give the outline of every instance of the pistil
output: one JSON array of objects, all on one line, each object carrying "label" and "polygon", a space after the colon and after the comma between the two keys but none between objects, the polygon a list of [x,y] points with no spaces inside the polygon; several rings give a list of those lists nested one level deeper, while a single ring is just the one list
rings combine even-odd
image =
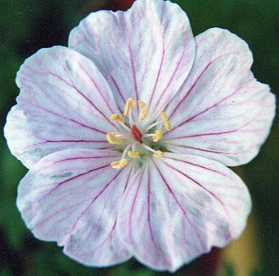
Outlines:
[{"label": "pistil", "polygon": [[141,144],[142,142],[142,134],[139,129],[138,129],[136,125],[133,125],[131,129],[131,133],[134,139],[140,142]]}]

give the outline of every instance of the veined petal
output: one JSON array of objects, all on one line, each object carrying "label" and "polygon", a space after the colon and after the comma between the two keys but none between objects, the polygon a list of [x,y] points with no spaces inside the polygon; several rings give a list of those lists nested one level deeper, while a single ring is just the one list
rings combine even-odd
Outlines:
[{"label": "veined petal", "polygon": [[117,218],[118,207],[129,179],[131,170],[129,166],[120,171],[111,168],[110,163],[116,159],[115,151],[82,149],[73,149],[53,153],[42,159],[30,170],[20,183],[18,191],[17,205],[27,226],[38,239],[49,241],[56,241],[60,246],[64,246],[65,254],[86,265],[99,266],[106,266],[125,261],[132,255],[127,251],[118,237],[115,230]]},{"label": "veined petal", "polygon": [[105,136],[107,132],[116,131],[109,119],[111,114],[119,112],[109,87],[106,81],[93,63],[88,59],[77,52],[67,48],[58,46],[47,49],[42,49],[25,61],[17,75],[17,84],[21,91],[17,99],[17,105],[13,107],[8,116],[5,128],[5,135],[12,153],[28,167],[32,166],[41,158],[53,152],[70,148],[102,148],[108,145]]},{"label": "veined petal", "polygon": [[149,108],[149,116],[153,118],[159,114],[170,100],[176,93],[188,75],[195,57],[195,43],[188,19],[186,15],[179,6],[168,1],[154,0],[137,0],[128,12],[119,11],[115,13],[110,11],[102,11],[91,14],[86,18],[70,33],[69,46],[93,60],[106,78],[110,80],[110,85],[117,98],[118,105],[122,107],[128,97],[145,102]]},{"label": "veined petal", "polygon": [[163,158],[150,160],[150,164],[133,176],[127,189],[120,208],[120,213],[118,217],[117,231],[133,255],[143,263],[153,269],[175,271],[182,265],[189,262],[198,256],[209,251],[213,246],[222,247],[239,236],[245,227],[247,218],[251,208],[251,200],[248,190],[240,178],[230,170],[218,162],[191,155],[165,153]]},{"label": "veined petal", "polygon": [[252,55],[246,43],[238,37],[225,30],[214,28],[196,37],[197,47],[197,56],[190,75],[180,91],[170,104],[167,109],[173,130],[164,136],[167,148],[173,152],[195,154],[219,161],[228,166],[237,166],[248,162],[257,155],[260,147],[268,135],[275,112],[275,98],[268,86],[260,83],[254,78],[250,70],[252,62]]}]

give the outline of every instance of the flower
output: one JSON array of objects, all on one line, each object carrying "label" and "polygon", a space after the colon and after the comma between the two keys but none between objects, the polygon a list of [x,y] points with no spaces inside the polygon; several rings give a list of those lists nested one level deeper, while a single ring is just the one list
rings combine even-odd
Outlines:
[{"label": "flower", "polygon": [[8,115],[5,133],[11,152],[30,170],[19,185],[17,205],[27,226],[37,238],[48,241],[55,241],[64,248],[65,254],[84,264],[92,266],[107,266],[124,262],[133,256],[152,269],[173,271],[214,247],[223,247],[243,232],[251,207],[250,195],[242,180],[225,166],[237,166],[248,162],[256,156],[269,131],[275,112],[275,99],[268,86],[257,81],[251,72],[252,56],[247,44],[238,37],[228,31],[217,28],[210,29],[194,38],[186,14],[175,4],[168,1],[154,0],[138,0],[128,12],[117,12],[103,11],[90,14],[70,34],[69,47],[57,46],[39,51],[25,61],[18,73],[16,81],[21,91],[14,106]]}]

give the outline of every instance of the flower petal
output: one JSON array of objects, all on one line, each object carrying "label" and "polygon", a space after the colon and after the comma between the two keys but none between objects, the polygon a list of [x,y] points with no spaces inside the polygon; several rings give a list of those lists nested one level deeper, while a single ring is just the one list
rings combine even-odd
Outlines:
[{"label": "flower petal", "polygon": [[32,166],[41,158],[53,152],[70,148],[102,148],[108,145],[105,136],[107,132],[116,130],[108,118],[112,114],[118,111],[117,107],[110,89],[102,75],[91,61],[77,52],[60,46],[41,50],[25,61],[18,73],[16,81],[21,91],[17,101],[17,105],[13,107],[8,116],[5,128],[5,135],[12,153],[28,167]]},{"label": "flower petal", "polygon": [[223,247],[229,242],[239,236],[245,227],[247,218],[251,208],[251,200],[248,190],[240,178],[230,170],[218,162],[191,155],[166,153],[163,158],[150,160],[150,164],[136,174],[129,184],[120,207],[120,213],[118,217],[117,231],[131,252],[143,263],[154,269],[174,271],[184,264],[189,262],[201,254],[209,252],[212,246]]},{"label": "flower petal", "polygon": [[137,0],[128,12],[119,11],[115,13],[110,11],[102,11],[90,14],[70,33],[69,46],[93,60],[105,77],[110,80],[111,87],[117,97],[118,106],[123,107],[126,100],[131,97],[144,101],[149,105],[150,115],[155,116],[165,108],[166,104],[176,93],[186,78],[192,66],[195,55],[195,43],[187,16],[179,6],[168,1],[148,0]]},{"label": "flower petal", "polygon": [[99,266],[106,266],[125,261],[130,258],[130,254],[119,239],[115,230],[117,219],[118,206],[130,176],[130,167],[120,170],[115,170],[110,167],[110,163],[116,159],[115,152],[105,150],[73,149],[54,153],[40,160],[32,170],[24,177],[19,186],[18,192],[17,205],[27,226],[37,238],[48,241],[56,241],[60,246],[64,246],[65,254],[86,265]]},{"label": "flower petal", "polygon": [[173,131],[165,135],[167,149],[175,152],[201,155],[219,161],[228,166],[237,166],[248,162],[257,155],[260,147],[268,135],[275,112],[275,96],[269,92],[269,87],[256,81],[250,70],[252,59],[251,53],[246,43],[238,37],[225,30],[214,28],[203,33],[196,38],[197,46],[197,56],[191,73],[180,91],[167,108]]}]

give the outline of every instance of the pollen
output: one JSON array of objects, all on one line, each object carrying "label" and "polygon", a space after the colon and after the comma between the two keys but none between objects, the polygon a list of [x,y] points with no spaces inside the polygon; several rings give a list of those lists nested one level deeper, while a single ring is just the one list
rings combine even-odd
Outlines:
[{"label": "pollen", "polygon": [[165,112],[161,112],[161,118],[165,127],[168,131],[172,131],[170,130],[172,129],[169,121]]},{"label": "pollen", "polygon": [[128,100],[127,100],[124,108],[124,112],[123,113],[125,117],[133,110],[136,104],[136,101],[132,98],[128,98]]},{"label": "pollen", "polygon": [[139,158],[140,155],[139,152],[128,151],[128,153],[127,153],[129,157],[134,159]]},{"label": "pollen", "polygon": [[155,142],[156,142],[160,141],[163,135],[163,133],[162,129],[158,129],[154,132],[156,133],[152,136],[152,140]]},{"label": "pollen", "polygon": [[163,152],[159,150],[157,150],[153,155],[153,157],[157,158],[161,158],[163,156]]},{"label": "pollen", "polygon": [[128,163],[128,159],[120,159],[122,160],[112,162],[110,165],[112,168],[117,169],[121,169],[125,167]]},{"label": "pollen", "polygon": [[147,115],[148,110],[147,107],[147,106],[143,101],[138,101],[138,104],[141,112],[140,117],[143,121],[146,117]]},{"label": "pollen", "polygon": [[110,132],[106,134],[106,138],[110,144],[119,145],[123,143],[126,139],[124,137],[122,133],[118,132]]},{"label": "pollen", "polygon": [[124,123],[124,118],[122,117],[123,116],[117,113],[114,114],[110,116],[110,121],[112,122],[116,121],[119,122]]}]

